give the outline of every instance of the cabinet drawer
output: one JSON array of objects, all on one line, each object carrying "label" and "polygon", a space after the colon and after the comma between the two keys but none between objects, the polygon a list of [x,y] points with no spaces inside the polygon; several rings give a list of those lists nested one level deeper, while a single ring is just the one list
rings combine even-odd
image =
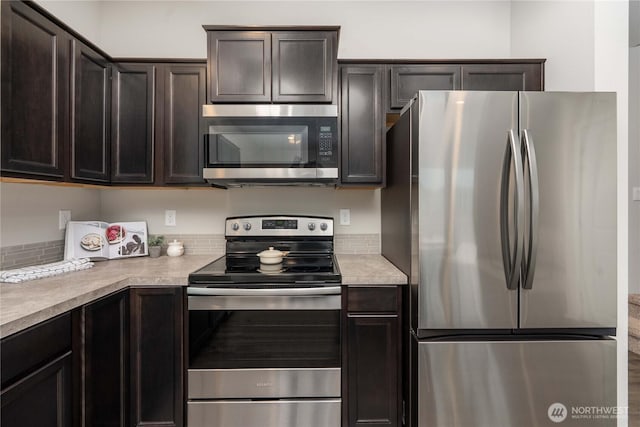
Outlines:
[{"label": "cabinet drawer", "polygon": [[347,308],[348,312],[398,312],[398,291],[396,286],[382,286],[380,287],[349,287],[347,293]]},{"label": "cabinet drawer", "polygon": [[1,341],[2,352],[1,365],[2,389],[19,377],[36,369],[55,357],[71,350],[71,313],[66,313],[57,317],[10,336]]}]

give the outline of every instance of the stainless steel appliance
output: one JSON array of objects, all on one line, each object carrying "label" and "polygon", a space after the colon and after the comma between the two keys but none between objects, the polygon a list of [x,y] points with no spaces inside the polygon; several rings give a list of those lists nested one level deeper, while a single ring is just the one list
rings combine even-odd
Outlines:
[{"label": "stainless steel appliance", "polygon": [[272,104],[222,105],[203,105],[203,114],[207,118],[208,132],[205,139],[205,167],[203,171],[204,178],[214,185],[225,187],[256,184],[269,185],[287,184],[331,185],[336,183],[338,176],[338,125],[336,105]]},{"label": "stainless steel appliance", "polygon": [[[190,275],[187,289],[189,317],[188,427],[266,427],[334,427],[340,425],[341,391],[341,349],[340,344],[341,276],[333,251],[333,219],[324,217],[282,216],[263,216],[259,217],[235,217],[226,219],[226,255]],[[260,264],[258,253],[270,247],[283,251],[285,255],[281,264]]]},{"label": "stainless steel appliance", "polygon": [[386,187],[382,192],[382,254],[410,276],[410,343],[406,397],[409,401],[409,425],[422,427],[545,426],[616,426],[616,353],[617,295],[616,258],[616,124],[615,93],[595,93],[420,91],[387,135],[389,172]]}]

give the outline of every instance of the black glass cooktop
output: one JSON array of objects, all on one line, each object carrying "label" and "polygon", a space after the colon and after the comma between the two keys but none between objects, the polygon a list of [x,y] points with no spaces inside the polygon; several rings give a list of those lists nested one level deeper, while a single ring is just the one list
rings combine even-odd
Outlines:
[{"label": "black glass cooktop", "polygon": [[237,254],[224,256],[196,271],[189,275],[189,285],[213,285],[218,286],[226,284],[232,285],[236,284],[277,283],[340,283],[341,275],[333,254],[290,254],[284,258],[281,264],[270,265],[260,264],[259,257],[254,254]]}]

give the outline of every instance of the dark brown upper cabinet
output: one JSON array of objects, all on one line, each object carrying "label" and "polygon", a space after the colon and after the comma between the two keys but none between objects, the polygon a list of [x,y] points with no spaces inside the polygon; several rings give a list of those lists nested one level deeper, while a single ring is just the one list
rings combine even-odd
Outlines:
[{"label": "dark brown upper cabinet", "polygon": [[378,185],[383,184],[385,126],[384,117],[384,65],[350,65],[341,67],[341,180],[341,184]]},{"label": "dark brown upper cabinet", "polygon": [[420,65],[392,65],[390,68],[390,109],[401,109],[411,100],[418,90],[427,88],[433,90],[456,90],[461,88],[461,71],[459,66],[451,65],[439,65],[424,64]]},{"label": "dark brown upper cabinet", "polygon": [[310,102],[327,103],[335,99],[333,82],[337,79],[335,75],[337,68],[336,58],[337,32],[329,32],[293,31],[295,32],[273,32],[272,37],[272,68],[273,74],[272,78],[273,102],[283,103],[290,102]]},{"label": "dark brown upper cabinet", "polygon": [[489,64],[474,64],[462,65],[462,90],[509,91],[540,91],[544,89],[543,72],[541,63],[493,63]]},{"label": "dark brown upper cabinet", "polygon": [[110,132],[109,126],[111,109],[110,100],[110,79],[111,67],[109,61],[102,55],[77,40],[72,40],[72,53],[73,61],[72,65],[71,128],[71,178],[77,180],[103,182],[110,182],[110,168],[109,159],[111,143],[109,138]]},{"label": "dark brown upper cabinet", "polygon": [[341,108],[341,186],[358,185],[377,187],[386,185],[386,157],[385,148],[386,132],[399,117],[400,109],[406,105],[418,90],[520,90],[539,91],[544,89],[544,59],[528,59],[524,60],[477,60],[426,61],[350,60],[341,60],[340,104]]},{"label": "dark brown upper cabinet", "polygon": [[162,89],[162,93],[158,93],[158,116],[163,118],[158,120],[160,130],[158,141],[162,139],[162,148],[157,150],[159,163],[159,168],[163,169],[163,183],[170,184],[204,184],[202,173],[204,162],[204,151],[203,147],[204,123],[202,116],[202,105],[206,103],[206,64],[167,64],[159,67]]},{"label": "dark brown upper cabinet", "polygon": [[255,31],[208,31],[208,49],[209,95],[209,102],[269,102],[271,98],[271,36],[269,32]]},{"label": "dark brown upper cabinet", "polygon": [[1,63],[0,67],[2,96],[1,111],[1,166],[3,175],[27,176],[58,180],[65,178],[65,171],[67,167],[66,150],[69,131],[69,90],[70,36],[61,28],[22,2],[1,1]]},{"label": "dark brown upper cabinet", "polygon": [[114,66],[112,83],[111,170],[111,182],[116,183],[154,183],[153,165],[155,136],[154,128],[155,116],[155,100],[156,66],[152,64],[119,63]]},{"label": "dark brown upper cabinet", "polygon": [[305,30],[296,27],[286,28],[262,28],[258,31],[240,27],[235,31],[221,30],[214,26],[206,26],[208,40],[208,60],[209,102],[214,103],[228,102],[239,103],[247,102],[264,103],[270,102],[279,103],[307,102],[324,103],[336,102],[337,94],[337,27],[316,27]]}]

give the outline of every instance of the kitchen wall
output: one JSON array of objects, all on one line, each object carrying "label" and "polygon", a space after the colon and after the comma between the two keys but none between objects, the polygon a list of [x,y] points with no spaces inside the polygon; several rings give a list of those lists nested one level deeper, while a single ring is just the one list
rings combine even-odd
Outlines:
[{"label": "kitchen wall", "polygon": [[101,13],[101,38],[98,44],[114,56],[194,57],[201,58],[206,57],[206,40],[202,24],[261,25],[265,24],[286,25],[341,25],[339,58],[460,58],[504,57],[509,55],[509,1],[474,1],[225,1],[165,1],[152,3],[144,1],[103,1]]},{"label": "kitchen wall", "polygon": [[511,12],[511,57],[533,57],[546,58],[545,69],[545,91],[588,91],[594,89],[594,1],[517,1],[512,3]]},{"label": "kitchen wall", "polygon": [[70,1],[48,0],[41,0],[37,2],[52,14],[67,24],[76,31],[91,41],[98,41],[100,38],[102,1]]},{"label": "kitchen wall", "polygon": [[[640,0],[630,0],[629,5],[630,24],[629,29],[629,155],[629,186],[631,190],[635,187],[640,188]],[[640,201],[631,201],[629,209],[629,293],[640,293]]]},{"label": "kitchen wall", "polygon": [[88,220],[100,218],[100,190],[79,188],[70,188],[52,185],[42,185],[7,183],[0,183],[0,246],[4,247],[65,239],[64,232],[58,228],[58,210],[63,209],[72,210],[72,220]]},{"label": "kitchen wall", "polygon": [[[261,214],[281,214],[285,213],[330,216],[336,219],[336,234],[355,234],[380,233],[379,190],[336,190],[332,188],[286,187],[276,188],[244,188],[224,190],[213,189],[137,190],[103,190],[101,194],[102,208],[102,218],[108,221],[122,221],[147,220],[150,233],[155,234],[224,234],[224,220],[227,216]],[[351,226],[339,226],[338,221],[340,208],[348,208],[351,212]],[[164,213],[166,209],[176,210],[177,226],[164,226]]]},{"label": "kitchen wall", "polygon": [[[629,175],[629,188],[640,187],[640,45],[629,49],[629,155],[628,159]],[[630,201],[629,214],[629,293],[640,293],[640,201]],[[640,28],[640,21],[638,25]]]}]

